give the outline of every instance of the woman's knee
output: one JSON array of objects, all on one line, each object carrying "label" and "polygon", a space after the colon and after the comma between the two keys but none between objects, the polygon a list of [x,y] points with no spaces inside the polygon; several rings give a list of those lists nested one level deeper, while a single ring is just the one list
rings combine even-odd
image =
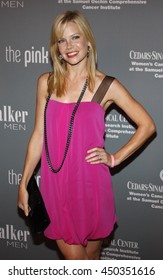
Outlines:
[{"label": "woman's knee", "polygon": [[100,252],[96,252],[92,253],[93,252],[88,252],[88,259],[91,260],[99,260],[100,258]]},{"label": "woman's knee", "polygon": [[57,241],[57,244],[62,254],[66,260],[87,260],[89,259],[87,253],[85,249],[86,248],[81,245],[70,245],[66,243],[62,240],[58,240],[60,241]]},{"label": "woman's knee", "polygon": [[69,255],[68,253],[66,257],[65,255],[65,259],[68,260],[88,260],[89,259],[86,253],[76,252],[78,251],[74,252],[69,252]]},{"label": "woman's knee", "polygon": [[87,246],[86,249],[89,261],[90,260],[99,260],[100,258],[101,252],[102,240],[99,240],[95,241],[89,241]]}]

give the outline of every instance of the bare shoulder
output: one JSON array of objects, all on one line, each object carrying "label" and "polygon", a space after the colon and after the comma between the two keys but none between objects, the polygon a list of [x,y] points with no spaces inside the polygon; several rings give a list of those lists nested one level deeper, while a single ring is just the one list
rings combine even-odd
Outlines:
[{"label": "bare shoulder", "polygon": [[48,82],[49,73],[45,73],[41,74],[38,78],[37,83],[37,93],[38,97],[47,97],[48,91],[48,84],[47,80]]},{"label": "bare shoulder", "polygon": [[124,85],[116,78],[114,76],[114,79],[112,83],[112,84],[115,90],[116,89],[126,89]]},{"label": "bare shoulder", "polygon": [[[100,71],[96,71],[96,82],[100,84],[106,76],[111,77],[113,76],[104,73]],[[114,78],[113,81],[116,81],[115,77],[112,78]]]},{"label": "bare shoulder", "polygon": [[106,75],[102,72],[97,70],[96,69],[95,83],[94,93],[95,92],[96,92],[98,88],[102,82]]},{"label": "bare shoulder", "polygon": [[101,83],[104,78],[104,77],[107,75],[102,72],[98,70],[96,72],[96,81],[97,83]]},{"label": "bare shoulder", "polygon": [[47,86],[47,81],[49,76],[49,72],[41,74],[38,78],[38,84],[42,85],[43,87],[46,83]]},{"label": "bare shoulder", "polygon": [[[128,96],[129,98],[130,95],[126,88],[121,84],[117,78],[113,77],[113,79],[103,99],[102,104],[103,108],[106,109],[110,106],[113,102],[118,103],[118,100],[123,97],[126,96]],[[100,73],[100,78],[102,81],[105,76],[112,77],[111,75],[107,75],[102,73]]]},{"label": "bare shoulder", "polygon": [[132,97],[130,92],[128,90],[119,80],[115,78],[112,83],[110,87],[109,94],[110,98],[114,100],[114,99],[118,99],[122,97],[129,97],[127,98],[131,97],[130,98]]},{"label": "bare shoulder", "polygon": [[96,74],[96,84],[100,85],[103,80],[106,76],[110,77],[114,78],[113,79],[109,88],[108,89],[106,96],[106,98],[110,97],[112,91],[112,93],[113,93],[117,91],[118,90],[122,90],[122,88],[124,89],[123,85],[114,77],[113,77],[110,75],[104,73],[100,71],[97,71]]}]

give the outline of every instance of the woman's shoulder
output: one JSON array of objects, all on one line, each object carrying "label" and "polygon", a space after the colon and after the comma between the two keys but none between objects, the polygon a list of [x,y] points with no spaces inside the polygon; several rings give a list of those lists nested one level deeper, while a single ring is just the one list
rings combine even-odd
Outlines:
[{"label": "woman's shoulder", "polygon": [[100,71],[97,71],[96,74],[96,86],[97,86],[101,85],[105,77],[108,77],[109,83],[111,80],[111,83],[116,80],[115,77],[112,76],[108,74],[104,73]]},{"label": "woman's shoulder", "polygon": [[45,97],[47,97],[48,93],[48,84],[49,72],[48,72],[41,74],[38,78],[37,83],[38,95],[40,98]]},{"label": "woman's shoulder", "polygon": [[114,79],[116,78],[111,75],[105,73],[98,70],[96,72],[96,80],[100,82],[102,82],[102,81],[106,76],[109,77],[114,78]]},{"label": "woman's shoulder", "polygon": [[45,82],[47,85],[47,81],[49,77],[50,73],[51,72],[45,72],[47,73],[42,73],[38,78],[38,83],[44,84]]}]

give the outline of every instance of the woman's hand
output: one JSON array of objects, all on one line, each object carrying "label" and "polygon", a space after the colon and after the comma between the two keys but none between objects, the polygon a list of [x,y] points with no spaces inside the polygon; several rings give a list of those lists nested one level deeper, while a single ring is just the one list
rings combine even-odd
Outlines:
[{"label": "woman's hand", "polygon": [[28,193],[25,187],[19,186],[18,195],[18,207],[24,211],[25,216],[29,216],[28,215],[30,211],[30,209],[28,203]]},{"label": "woman's hand", "polygon": [[112,161],[111,160],[111,155],[106,152],[105,149],[96,147],[87,151],[88,154],[85,158],[85,160],[91,164],[97,164],[101,163],[105,164],[109,166],[111,166]]}]

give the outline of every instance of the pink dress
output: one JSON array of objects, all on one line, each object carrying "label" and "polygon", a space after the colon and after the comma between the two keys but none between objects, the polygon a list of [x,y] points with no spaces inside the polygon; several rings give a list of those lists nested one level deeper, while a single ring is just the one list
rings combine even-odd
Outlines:
[{"label": "pink dress", "polygon": [[[105,112],[101,105],[95,102],[81,102],[76,114],[73,129],[70,145],[66,159],[62,168],[59,172],[55,174],[49,169],[46,158],[45,147],[43,147],[41,165],[41,185],[40,187],[51,222],[44,232],[45,236],[51,239],[62,239],[69,244],[78,244],[87,245],[88,240],[93,240],[106,237],[110,234],[113,229],[116,218],[112,188],[111,178],[109,168],[104,164],[100,164],[92,165],[86,162],[85,157],[89,149],[96,147],[104,147],[104,139],[105,127],[104,118]],[[56,169],[59,166],[63,158],[70,119],[75,103],[65,103],[49,100],[46,114],[47,118],[47,132],[49,151],[52,164]]]}]

